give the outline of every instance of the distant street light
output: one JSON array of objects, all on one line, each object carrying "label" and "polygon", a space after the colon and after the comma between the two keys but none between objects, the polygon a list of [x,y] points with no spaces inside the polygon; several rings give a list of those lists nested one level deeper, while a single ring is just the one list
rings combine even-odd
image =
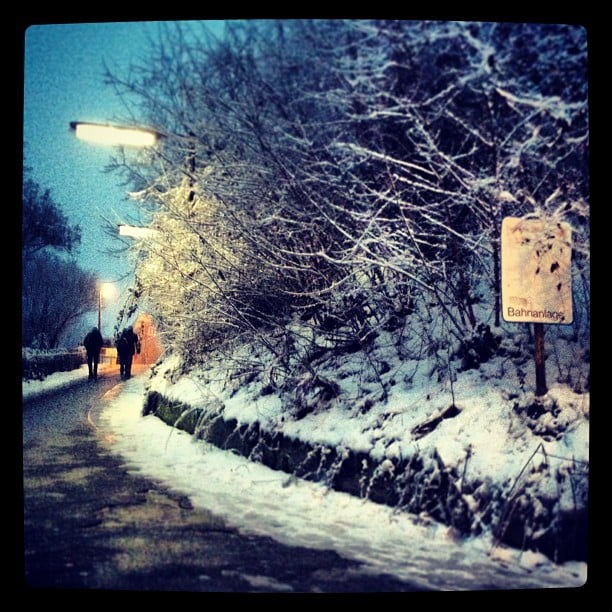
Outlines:
[{"label": "distant street light", "polygon": [[154,146],[162,138],[162,134],[154,130],[143,128],[124,127],[98,123],[73,121],[70,124],[70,128],[74,130],[77,138],[91,142],[108,145],[121,145],[139,147],[143,147]]},{"label": "distant street light", "polygon": [[151,237],[156,235],[158,231],[154,229],[146,227],[126,225],[118,225],[118,232],[120,236],[126,236],[139,239]]},{"label": "distant street light", "polygon": [[98,329],[102,335],[101,321],[102,305],[102,298],[105,297],[106,298],[113,297],[115,292],[115,286],[111,283],[101,283],[98,287]]}]

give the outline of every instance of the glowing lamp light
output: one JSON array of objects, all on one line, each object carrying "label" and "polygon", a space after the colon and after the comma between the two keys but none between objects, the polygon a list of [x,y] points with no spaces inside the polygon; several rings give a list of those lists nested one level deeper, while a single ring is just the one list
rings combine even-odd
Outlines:
[{"label": "glowing lamp light", "polygon": [[99,287],[100,296],[107,299],[115,297],[116,293],[116,288],[114,284],[109,282],[104,282],[106,283],[101,283]]},{"label": "glowing lamp light", "polygon": [[107,299],[112,298],[116,295],[116,289],[113,283],[106,282],[104,283],[100,283],[98,287],[98,328],[101,334],[102,332],[101,322],[102,316],[102,299],[103,297]]},{"label": "glowing lamp light", "polygon": [[102,124],[82,122],[71,122],[70,127],[75,130],[76,138],[90,142],[107,145],[121,145],[139,147],[143,147],[154,146],[161,135],[154,131],[136,128],[121,127]]},{"label": "glowing lamp light", "polygon": [[119,225],[119,235],[124,236],[135,238],[144,238],[151,237],[157,234],[156,230],[146,227],[133,226],[129,225]]}]

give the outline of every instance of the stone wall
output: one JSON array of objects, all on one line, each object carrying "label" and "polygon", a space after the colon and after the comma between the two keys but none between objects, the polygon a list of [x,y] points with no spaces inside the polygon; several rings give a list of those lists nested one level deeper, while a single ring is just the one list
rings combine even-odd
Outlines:
[{"label": "stone wall", "polygon": [[[489,483],[475,482],[466,483],[453,467],[445,465],[437,453],[427,456],[416,455],[400,460],[374,460],[371,456],[347,448],[339,449],[320,445],[312,446],[303,441],[287,437],[281,433],[262,430],[259,423],[240,424],[234,419],[225,420],[221,414],[196,410],[180,402],[170,400],[155,391],[147,395],[143,414],[154,414],[166,423],[192,434],[222,449],[234,451],[251,460],[298,478],[322,483],[334,490],[350,494],[447,525],[460,535],[476,535],[489,528],[499,542],[515,548],[537,550],[559,563],[569,560],[587,561],[587,511],[579,508],[570,512],[557,510],[554,499],[540,498],[528,484],[518,489],[504,490]],[[534,483],[542,476],[534,474]]]}]

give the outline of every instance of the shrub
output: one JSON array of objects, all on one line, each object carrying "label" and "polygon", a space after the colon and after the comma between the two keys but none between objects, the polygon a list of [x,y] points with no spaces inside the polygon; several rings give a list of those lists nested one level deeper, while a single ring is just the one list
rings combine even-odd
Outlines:
[{"label": "shrub", "polygon": [[85,356],[83,352],[78,350],[70,351],[65,349],[52,351],[38,351],[30,349],[22,349],[22,380],[42,380],[47,376],[55,372],[59,372],[70,371],[79,368],[85,361]]}]

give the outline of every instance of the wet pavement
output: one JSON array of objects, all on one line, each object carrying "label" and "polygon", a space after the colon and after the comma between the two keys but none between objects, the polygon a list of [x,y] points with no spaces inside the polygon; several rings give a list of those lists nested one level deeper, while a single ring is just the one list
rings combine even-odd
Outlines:
[{"label": "wet pavement", "polygon": [[111,367],[94,383],[83,382],[47,397],[42,397],[24,404],[23,475],[23,588],[30,593],[89,591],[292,593],[402,592],[419,590],[389,575],[371,575],[359,563],[342,558],[335,552],[283,545],[270,538],[245,534],[226,526],[223,519],[206,510],[194,508],[186,496],[132,472],[121,458],[111,452],[103,430],[98,427],[98,417],[105,404],[122,391],[122,381]]}]

